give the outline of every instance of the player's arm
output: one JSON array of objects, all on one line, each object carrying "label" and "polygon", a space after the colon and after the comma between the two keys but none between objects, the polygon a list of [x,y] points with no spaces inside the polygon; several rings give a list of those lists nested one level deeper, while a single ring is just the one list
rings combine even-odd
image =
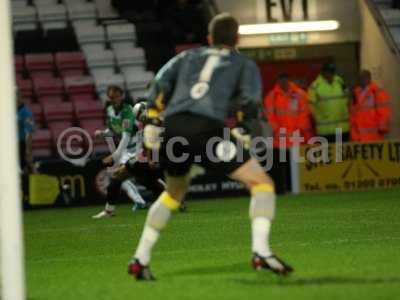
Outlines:
[{"label": "player's arm", "polygon": [[253,120],[256,117],[260,107],[262,99],[262,87],[260,74],[257,65],[253,61],[247,60],[244,65],[240,79],[239,86],[239,116],[238,120],[244,129],[249,130],[249,121]]},{"label": "player's arm", "polygon": [[254,62],[250,60],[246,60],[244,64],[239,82],[239,89],[238,94],[239,108],[237,112],[238,128],[232,129],[232,134],[248,148],[250,145],[250,134],[249,134],[251,127],[250,122],[256,118],[261,104],[262,96],[262,87],[260,74],[258,68]]},{"label": "player's arm", "polygon": [[185,52],[184,52],[172,58],[167,64],[165,64],[157,74],[151,85],[147,96],[148,114],[148,118],[152,120],[154,124],[159,125],[160,114],[164,111],[168,103],[168,101],[175,87],[175,85],[182,62],[182,58],[185,56]]},{"label": "player's arm", "polygon": [[122,113],[122,124],[123,128],[122,137],[117,148],[112,154],[112,158],[114,162],[117,162],[128,146],[134,133],[136,133],[137,129],[134,118],[133,113],[131,109],[125,109]]},{"label": "player's arm", "polygon": [[106,109],[106,128],[104,129],[99,129],[95,131],[95,137],[98,138],[102,138],[113,137],[114,135],[114,133],[111,128],[111,121],[109,116],[107,113],[107,107]]}]

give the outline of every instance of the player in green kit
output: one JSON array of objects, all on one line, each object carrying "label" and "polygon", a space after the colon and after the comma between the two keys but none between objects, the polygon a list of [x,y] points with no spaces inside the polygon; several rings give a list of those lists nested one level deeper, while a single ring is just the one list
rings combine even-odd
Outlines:
[{"label": "player in green kit", "polygon": [[[106,109],[107,125],[107,129],[96,131],[96,137],[100,137],[105,138],[109,137],[119,141],[118,146],[113,153],[103,159],[103,164],[108,167],[123,165],[129,160],[135,157],[137,152],[138,140],[138,129],[133,111],[132,106],[124,101],[124,92],[119,86],[109,86],[107,90],[107,95],[110,100],[110,104]],[[107,201],[104,210],[92,217],[96,219],[113,216],[115,211],[115,191],[120,189],[116,186],[122,183],[116,181],[112,178],[107,190]],[[146,203],[131,180],[125,180],[120,187],[138,207],[144,207]]]}]

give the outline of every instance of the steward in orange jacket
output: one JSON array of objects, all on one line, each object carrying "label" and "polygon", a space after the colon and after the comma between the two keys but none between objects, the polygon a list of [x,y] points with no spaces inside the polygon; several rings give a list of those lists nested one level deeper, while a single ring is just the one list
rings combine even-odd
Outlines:
[{"label": "steward in orange jacket", "polygon": [[286,74],[279,75],[278,81],[274,88],[264,99],[264,109],[266,117],[271,126],[272,126],[274,147],[278,148],[280,145],[279,137],[285,137],[287,147],[291,147],[292,143],[289,138],[293,136],[295,131],[299,130],[300,136],[304,137],[306,143],[313,135],[313,131],[307,93],[300,88],[295,83],[291,82]]},{"label": "steward in orange jacket", "polygon": [[381,89],[375,82],[371,80],[371,72],[363,70],[360,75],[360,83],[362,84],[354,89],[354,97],[351,109],[350,123],[351,127],[351,137],[353,141],[366,142],[384,140],[384,135],[388,133],[390,128],[390,118],[391,110],[389,104],[389,98],[386,92]]}]

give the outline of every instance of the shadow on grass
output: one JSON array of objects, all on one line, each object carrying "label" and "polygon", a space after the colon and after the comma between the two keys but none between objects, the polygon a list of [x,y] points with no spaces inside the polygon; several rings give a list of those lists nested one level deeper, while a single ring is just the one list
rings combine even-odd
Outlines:
[{"label": "shadow on grass", "polygon": [[237,263],[237,264],[218,266],[207,266],[196,268],[184,269],[166,273],[162,276],[171,276],[175,277],[186,276],[197,276],[229,274],[230,275],[257,275],[256,277],[250,278],[229,278],[228,280],[233,281],[239,284],[248,285],[268,285],[297,286],[326,285],[360,285],[383,284],[400,284],[400,277],[384,277],[368,278],[337,276],[305,277],[297,277],[296,274],[286,278],[278,277],[270,272],[254,272],[247,263]]},{"label": "shadow on grass", "polygon": [[362,285],[385,284],[400,284],[400,277],[392,277],[370,278],[345,277],[333,276],[314,277],[302,278],[291,277],[287,278],[275,278],[274,280],[270,277],[263,277],[265,278],[249,279],[242,279],[234,278],[233,281],[240,284],[252,286],[263,285],[299,286],[326,285]]},{"label": "shadow on grass", "polygon": [[189,276],[193,275],[193,276],[226,274],[233,273],[250,273],[251,269],[249,264],[243,263],[238,263],[236,264],[220,266],[207,266],[187,269],[183,269],[171,272],[166,273],[165,275],[178,277],[179,276]]}]

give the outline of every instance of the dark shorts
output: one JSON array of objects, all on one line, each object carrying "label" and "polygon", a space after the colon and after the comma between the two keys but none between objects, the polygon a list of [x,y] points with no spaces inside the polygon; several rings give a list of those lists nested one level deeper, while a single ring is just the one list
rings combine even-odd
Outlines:
[{"label": "dark shorts", "polygon": [[227,175],[233,172],[251,158],[250,154],[230,133],[229,129],[224,128],[224,124],[209,118],[188,113],[184,113],[167,117],[165,121],[165,129],[160,154],[160,159],[161,167],[166,171],[169,176],[178,177],[186,175],[190,170],[193,162],[205,168],[206,170],[221,174]]},{"label": "dark shorts", "polygon": [[130,174],[135,180],[138,183],[144,186],[148,189],[156,193],[160,192],[160,193],[164,190],[164,186],[160,182],[160,180],[163,180],[163,172],[160,167],[152,167],[146,162],[142,162],[135,159],[131,159],[126,162],[125,166]]}]

